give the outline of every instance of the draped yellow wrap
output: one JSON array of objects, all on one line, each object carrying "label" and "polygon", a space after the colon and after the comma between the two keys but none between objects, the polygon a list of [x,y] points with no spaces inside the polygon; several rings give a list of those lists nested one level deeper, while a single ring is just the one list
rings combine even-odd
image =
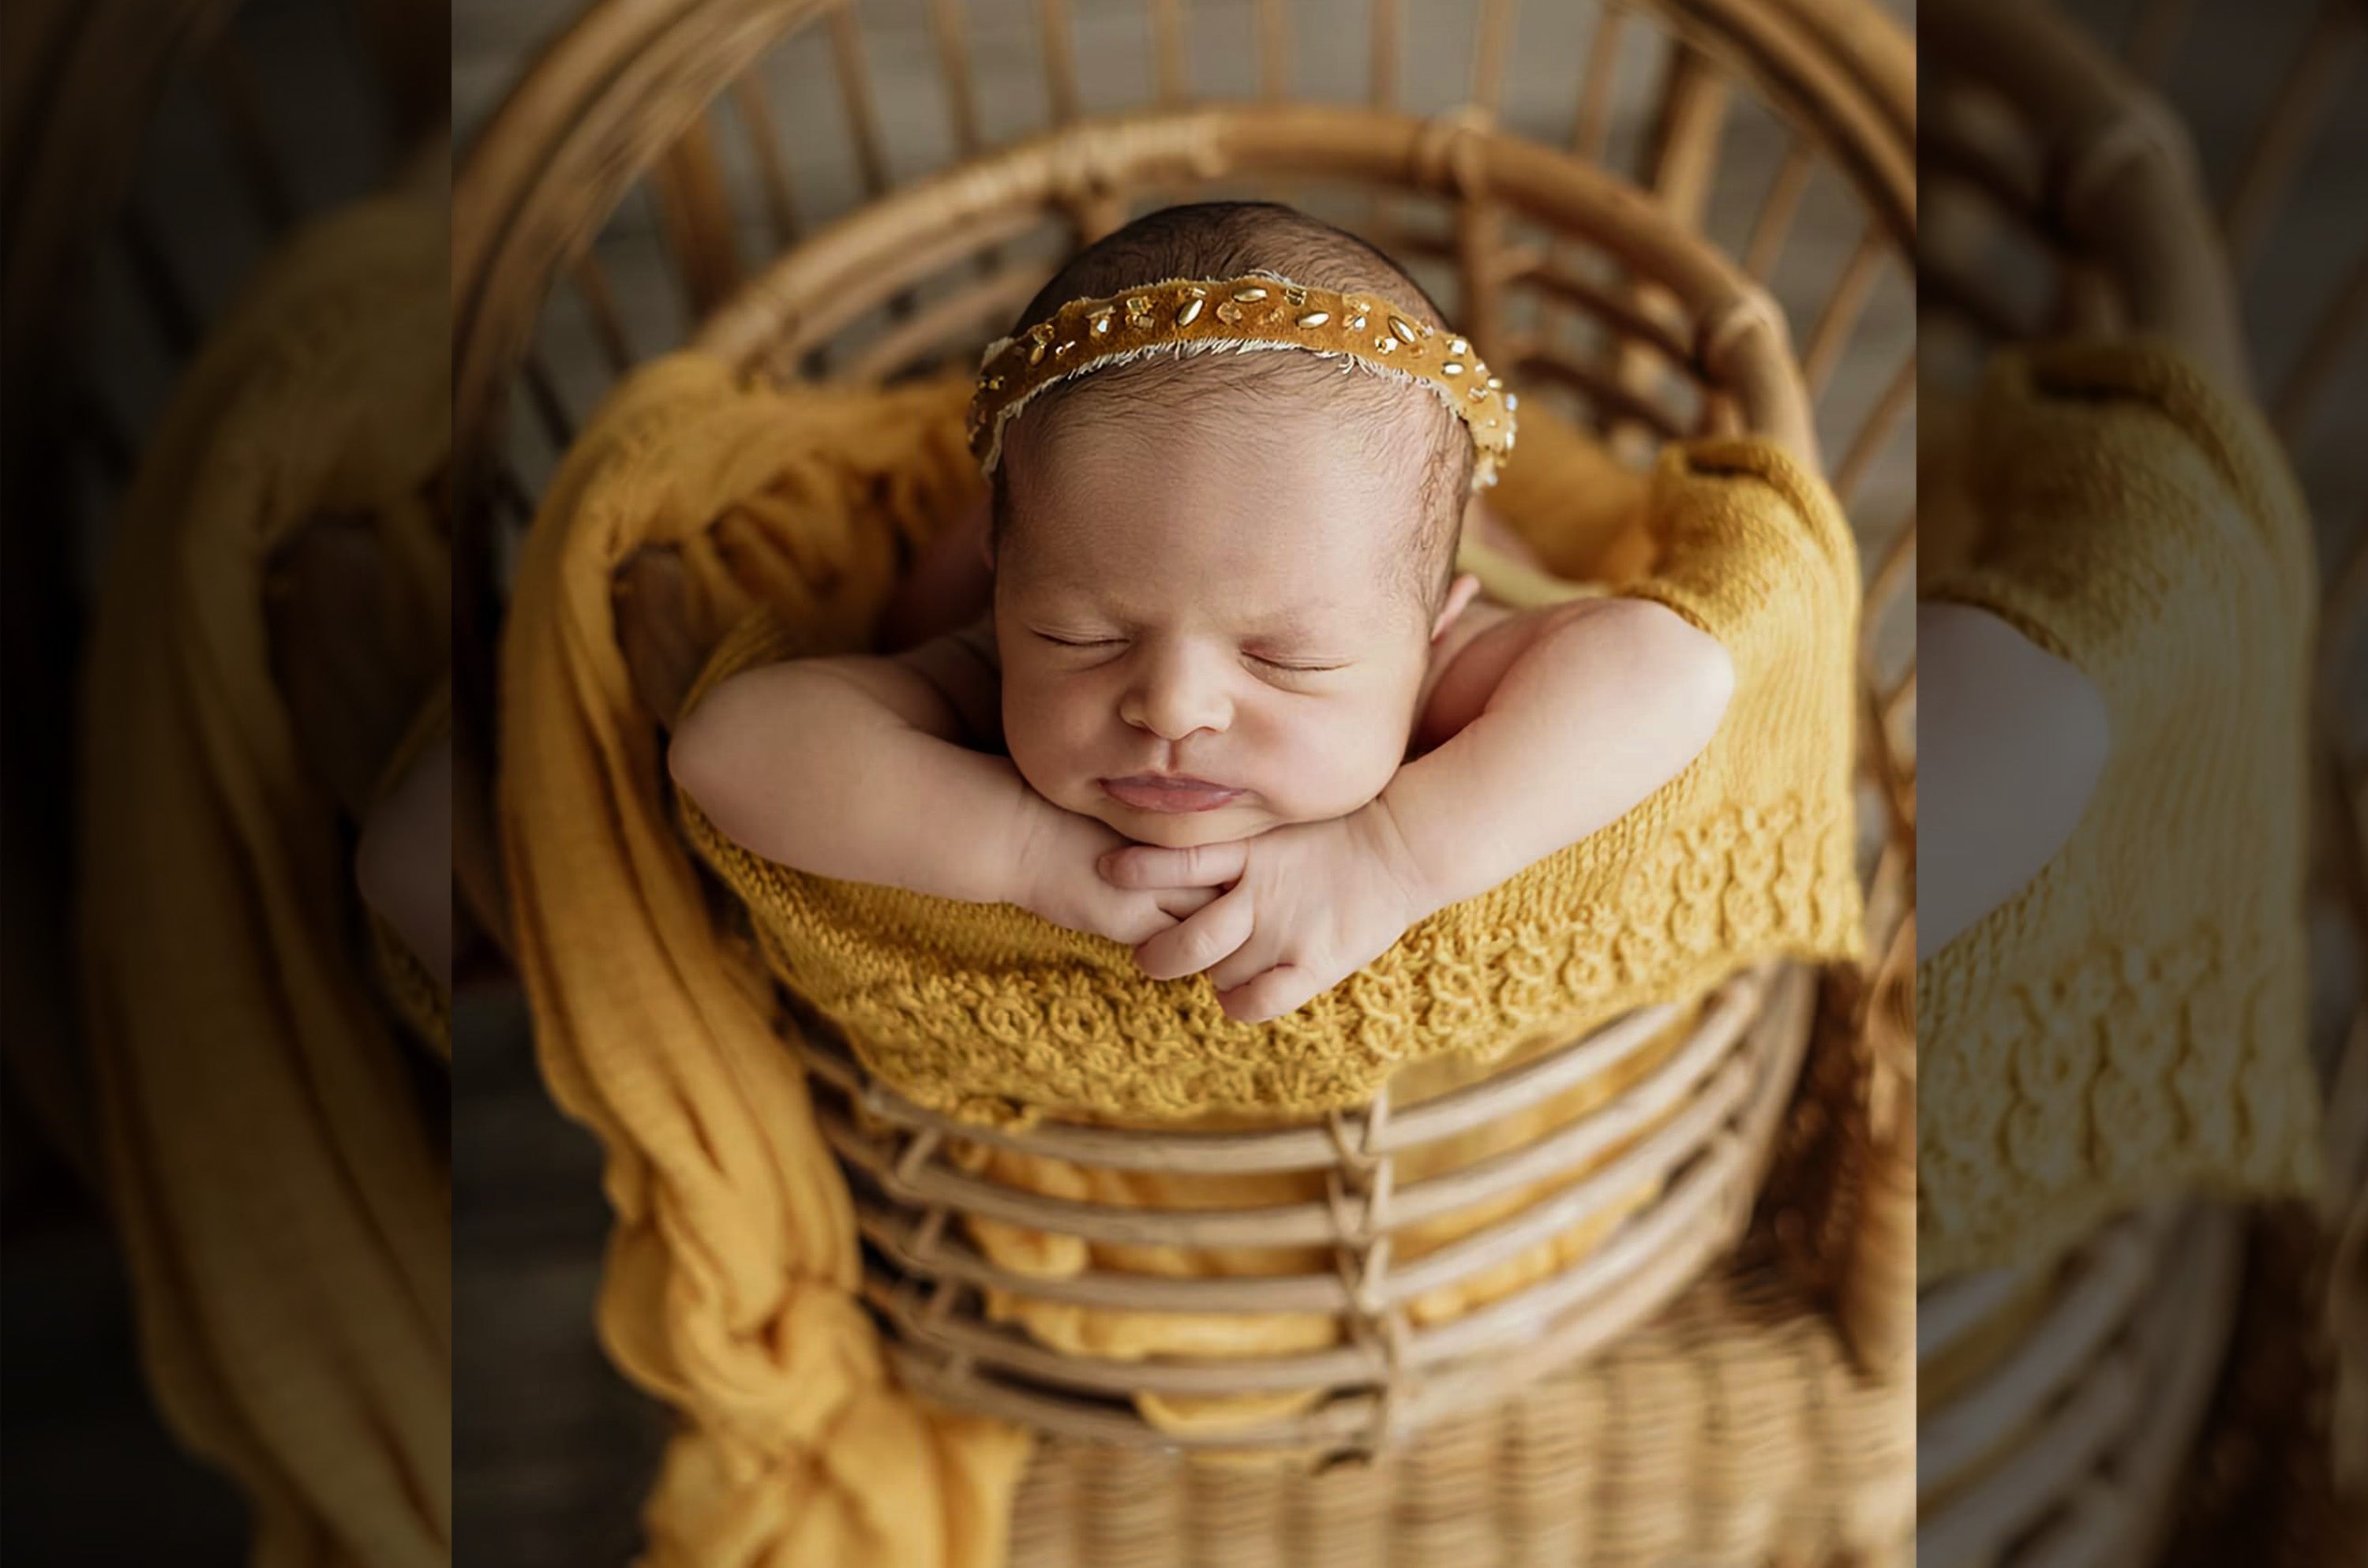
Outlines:
[{"label": "draped yellow wrap", "polygon": [[2314,1179],[2317,1096],[2305,1046],[2303,897],[2309,665],[2317,597],[2309,518],[2277,442],[2259,415],[2166,345],[2064,345],[2002,354],[1925,476],[1943,482],[1927,512],[1945,525],[1932,542],[1925,596],[1988,609],[2096,681],[2111,715],[2112,757],[2075,835],[2032,884],[1920,966],[1919,1269],[1929,1277],[2045,1256],[2137,1200],[2192,1187],[2242,1195],[2305,1191]]},{"label": "draped yellow wrap", "polygon": [[[502,824],[519,952],[552,1092],[604,1140],[618,1223],[601,1313],[604,1336],[627,1372],[688,1413],[648,1514],[656,1562],[996,1562],[1025,1442],[1008,1429],[918,1409],[887,1384],[871,1327],[850,1296],[859,1273],[848,1193],[822,1143],[752,954],[719,936],[664,790],[660,737],[620,651],[611,579],[643,547],[681,549],[694,637],[712,645],[741,626],[714,668],[785,651],[860,648],[899,562],[978,495],[960,426],[967,383],[951,381],[882,392],[742,386],[722,366],[686,355],[644,367],[619,387],[564,463],[527,543],[506,639]],[[1540,1037],[1577,1033],[1640,1002],[1687,997],[1755,957],[1853,955],[1861,943],[1850,790],[1859,573],[1849,533],[1824,486],[1764,441],[1716,439],[1670,451],[1645,483],[1615,476],[1588,441],[1538,419],[1493,499],[1556,566],[1614,537],[1640,502],[1662,547],[1658,573],[1625,590],[1661,599],[1723,640],[1739,673],[1727,721],[1705,756],[1630,817],[1486,897],[1427,921],[1380,963],[1292,1018],[1256,1028],[1224,1021],[1201,980],[1156,986],[1120,948],[1019,914],[802,878],[690,830],[750,906],[767,952],[799,992],[848,1029],[869,1063],[917,1100],[999,1116],[1053,1108],[1106,1116],[1278,1115],[1357,1100],[1406,1062],[1496,1058]]]},{"label": "draped yellow wrap", "polygon": [[272,552],[320,516],[368,518],[415,642],[449,647],[449,557],[435,486],[449,459],[449,219],[439,203],[389,197],[320,222],[278,252],[227,313],[178,387],[114,528],[94,630],[84,713],[81,931],[88,1026],[110,1199],[131,1265],[142,1351],[162,1412],[187,1445],[235,1476],[254,1505],[254,1562],[265,1568],[439,1566],[451,1554],[450,1225],[443,1105],[423,1106],[408,1047],[377,995],[341,805],[304,754],[271,662],[266,573]]}]

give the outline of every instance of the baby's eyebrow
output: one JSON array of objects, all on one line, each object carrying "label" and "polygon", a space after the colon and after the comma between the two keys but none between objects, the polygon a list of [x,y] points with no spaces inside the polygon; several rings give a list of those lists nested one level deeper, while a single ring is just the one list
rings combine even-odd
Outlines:
[{"label": "baby's eyebrow", "polygon": [[1245,630],[1253,636],[1312,637],[1332,631],[1332,625],[1302,607],[1293,607],[1263,618],[1254,619],[1245,623]]}]

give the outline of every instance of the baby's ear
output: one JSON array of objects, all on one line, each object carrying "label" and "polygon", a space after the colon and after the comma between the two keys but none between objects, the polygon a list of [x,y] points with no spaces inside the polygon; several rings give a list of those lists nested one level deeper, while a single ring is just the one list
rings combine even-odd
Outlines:
[{"label": "baby's ear", "polygon": [[1479,590],[1480,583],[1476,576],[1469,573],[1458,574],[1452,582],[1445,602],[1434,621],[1430,641],[1436,642],[1442,638],[1466,610]]}]

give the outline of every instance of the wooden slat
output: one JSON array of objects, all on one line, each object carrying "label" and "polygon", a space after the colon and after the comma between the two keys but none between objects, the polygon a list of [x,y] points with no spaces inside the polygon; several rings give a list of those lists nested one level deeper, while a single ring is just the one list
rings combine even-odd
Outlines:
[{"label": "wooden slat", "polygon": [[1267,101],[1280,101],[1289,94],[1291,74],[1290,7],[1286,0],[1258,0],[1258,48],[1259,96]]},{"label": "wooden slat", "polygon": [[1615,420],[1635,421],[1670,440],[1684,438],[1684,423],[1666,406],[1622,384],[1620,381],[1598,369],[1551,354],[1540,353],[1518,360],[1514,374],[1525,381],[1542,379],[1568,388],[1588,401],[1607,429]]},{"label": "wooden slat", "polygon": [[1156,91],[1161,108],[1179,108],[1190,100],[1190,62],[1185,0],[1153,0],[1152,14],[1154,31]]},{"label": "wooden slat", "polygon": [[2363,251],[2343,289],[2311,332],[2305,353],[2277,393],[2272,418],[2279,435],[2292,444],[2309,424],[2340,367],[2356,351],[2363,324],[2368,323],[2368,251]]},{"label": "wooden slat", "polygon": [[1883,230],[1872,222],[1864,231],[1816,320],[1802,356],[1803,379],[1813,403],[1821,393],[1861,313],[1878,268],[1888,249]]},{"label": "wooden slat", "polygon": [[752,71],[734,80],[730,91],[759,172],[762,192],[773,241],[782,250],[794,245],[803,235],[790,171],[780,153],[779,133],[765,87],[757,74]]},{"label": "wooden slat", "polygon": [[1067,0],[1038,0],[1038,11],[1053,124],[1065,127],[1079,119],[1080,103],[1074,28]]},{"label": "wooden slat", "polygon": [[1917,690],[1917,672],[1912,665],[1893,688],[1882,700],[1882,710],[1886,728],[1896,728],[1907,705],[1913,702]]},{"label": "wooden slat", "polygon": [[973,62],[965,11],[966,0],[931,0],[932,30],[947,95],[958,155],[965,159],[978,154],[984,144],[973,66]]},{"label": "wooden slat", "polygon": [[1807,139],[1796,133],[1788,142],[1783,157],[1758,211],[1743,256],[1745,269],[1755,280],[1765,281],[1772,270],[1783,246],[1814,165],[1814,150]]},{"label": "wooden slat", "polygon": [[[1591,36],[1574,115],[1570,143],[1573,152],[1588,162],[1600,164],[1608,130],[1619,44],[1624,22],[1624,11],[1608,3],[1600,11]],[[1548,343],[1561,339],[1568,317],[1550,300],[1541,313],[1540,334]],[[1548,270],[1564,271],[1565,246],[1558,236],[1548,244]]]},{"label": "wooden slat", "polygon": [[1475,31],[1469,96],[1472,101],[1494,112],[1499,108],[1507,51],[1513,28],[1513,0],[1482,0]]},{"label": "wooden slat", "polygon": [[596,253],[588,249],[572,265],[569,274],[594,329],[594,334],[612,371],[621,374],[632,366],[635,358],[604,268]]},{"label": "wooden slat", "polygon": [[[1403,28],[1402,0],[1372,0],[1370,27],[1369,103],[1377,109],[1388,110],[1396,107]],[[1395,205],[1377,183],[1366,188],[1366,221],[1372,238],[1388,249],[1379,237],[1395,224]]]},{"label": "wooden slat", "polygon": [[738,288],[742,277],[732,206],[708,120],[703,115],[694,119],[651,168],[649,181],[669,251],[679,271],[686,302],[692,319],[700,319]]},{"label": "wooden slat", "polygon": [[1916,560],[1918,540],[1915,514],[1911,511],[1903,527],[1896,530],[1866,590],[1865,602],[1869,608],[1869,633],[1871,638],[1873,629],[1872,623],[1882,609],[1889,605],[1894,595],[1901,591]]},{"label": "wooden slat", "polygon": [[1680,40],[1672,46],[1667,63],[1660,103],[1656,115],[1643,174],[1644,181],[1686,227],[1699,229],[1717,165],[1717,151],[1728,100],[1727,79],[1708,57]]},{"label": "wooden slat", "polygon": [[1588,162],[1601,164],[1609,132],[1619,48],[1626,19],[1625,11],[1607,4],[1600,13],[1588,47],[1573,127],[1570,150]]},{"label": "wooden slat", "polygon": [[1623,341],[1653,347],[1675,368],[1690,368],[1693,347],[1660,318],[1647,314],[1612,290],[1593,281],[1565,261],[1553,260],[1525,275],[1550,301],[1571,305],[1608,324]]},{"label": "wooden slat", "polygon": [[2282,198],[2298,168],[2322,111],[2352,67],[2354,47],[2361,41],[2362,21],[2354,0],[2322,0],[2321,8],[2280,91],[2273,97],[2271,111],[2235,182],[2224,210],[2222,225],[2230,256],[2240,274],[2249,266]]},{"label": "wooden slat", "polygon": [[1834,473],[1834,492],[1846,509],[1853,503],[1857,491],[1896,422],[1913,402],[1916,390],[1916,355],[1910,352],[1852,439],[1842,461]]},{"label": "wooden slat", "polygon": [[970,287],[962,293],[933,303],[868,346],[846,364],[842,378],[859,382],[876,382],[914,368],[934,350],[953,347],[985,333],[994,336],[1033,297],[1041,283],[1032,274],[1010,272]]},{"label": "wooden slat", "polygon": [[884,146],[862,46],[860,31],[851,6],[843,4],[831,12],[828,30],[834,65],[861,182],[867,195],[876,197],[887,190],[888,181]]}]

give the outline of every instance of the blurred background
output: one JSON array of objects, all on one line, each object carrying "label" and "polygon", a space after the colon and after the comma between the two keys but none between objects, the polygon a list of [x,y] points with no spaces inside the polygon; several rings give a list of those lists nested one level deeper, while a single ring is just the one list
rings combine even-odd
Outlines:
[{"label": "blurred background", "polygon": [[[7,792],[5,961],[8,1075],[0,1086],[0,1556],[12,1562],[246,1562],[246,1526],[235,1494],[165,1434],[138,1363],[127,1278],[108,1229],[76,1039],[71,835],[77,659],[113,515],[179,374],[279,236],[425,159],[466,168],[532,74],[590,118],[602,111],[563,46],[608,26],[649,28],[667,9],[651,0],[456,0],[448,12],[367,0],[72,5],[24,0],[6,13],[8,290],[5,568]],[[454,406],[461,464],[459,660],[481,659],[511,553],[564,446],[625,365],[686,341],[702,307],[803,237],[977,143],[992,146],[1176,87],[1203,99],[1256,97],[1279,74],[1294,96],[1362,102],[1370,90],[1372,6],[1364,0],[1190,0],[1184,82],[1156,79],[1154,30],[1187,9],[1111,0],[861,0],[844,24],[802,27],[733,85],[689,78],[681,91],[710,99],[698,153],[638,173],[613,211],[586,212],[588,256],[520,310],[515,356]],[[470,1564],[626,1562],[666,1416],[617,1378],[594,1340],[590,1317],[609,1223],[594,1142],[554,1111],[536,1070],[525,1012],[485,914],[479,839],[450,1028],[453,1555]],[[1913,286],[1884,228],[1844,177],[1755,98],[1731,104],[1708,167],[1692,180],[1660,159],[1672,48],[1659,27],[1611,28],[1593,1],[1406,0],[1396,46],[1405,109],[1446,115],[1485,84],[1501,124],[1640,180],[1685,185],[1707,236],[1764,274],[1812,365],[1827,460],[1852,468],[1850,507],[1869,571],[1912,570],[1917,314]],[[2188,129],[2244,258],[2237,306],[2264,395],[2308,378],[2312,395],[2290,438],[2333,575],[2368,537],[2368,55],[2357,5],[2066,0],[2070,18],[2159,86]],[[2358,942],[2333,915],[2320,925],[2317,1046],[2329,1063],[2359,1016]],[[1913,732],[1904,617],[1876,639],[1893,725]],[[947,101],[943,51],[948,16],[957,17],[977,85],[966,111]],[[2234,200],[2267,140],[2283,143],[2276,199]],[[828,348],[845,364],[905,319],[885,312],[851,324]],[[2352,774],[2368,747],[2368,704],[2329,705]],[[2330,664],[2357,676],[2365,649],[2358,624],[2337,627]],[[1051,229],[1016,237],[1050,268],[1066,240]],[[1417,256],[1416,274],[1450,298],[1448,258]],[[1314,211],[1361,223],[1362,203],[1312,194]],[[532,145],[538,106],[516,108],[508,145]],[[1768,241],[1770,193],[1789,188],[1786,222]],[[472,854],[465,805],[455,854]]]}]

